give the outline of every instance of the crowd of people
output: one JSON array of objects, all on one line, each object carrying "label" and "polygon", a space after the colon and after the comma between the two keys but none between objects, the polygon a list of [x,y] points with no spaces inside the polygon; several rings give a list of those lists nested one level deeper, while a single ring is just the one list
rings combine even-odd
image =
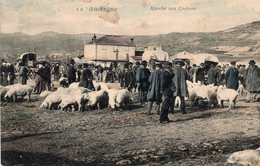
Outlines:
[{"label": "crowd of people", "polygon": [[154,103],[156,105],[155,109],[160,116],[160,122],[170,122],[168,115],[169,109],[173,109],[174,102],[176,97],[180,97],[181,103],[180,107],[183,114],[186,114],[184,98],[189,96],[186,81],[188,80],[192,82],[199,82],[202,84],[214,84],[215,86],[224,85],[228,88],[237,90],[240,82],[245,88],[249,92],[254,96],[260,92],[260,70],[254,60],[250,60],[248,69],[245,65],[236,65],[236,61],[232,61],[230,65],[221,66],[217,66],[217,63],[202,63],[199,65],[190,65],[189,61],[176,60],[174,63],[168,62],[157,62],[147,67],[147,62],[145,61],[140,62],[138,61],[134,64],[131,62],[127,62],[122,67],[113,62],[108,68],[104,68],[100,65],[94,66],[88,64],[76,65],[74,60],[72,59],[68,65],[62,65],[57,63],[53,64],[44,61],[37,64],[35,71],[30,69],[20,61],[17,66],[18,67],[3,60],[0,66],[1,74],[0,82],[2,86],[5,86],[14,84],[16,77],[19,84],[26,84],[29,75],[32,75],[36,82],[34,92],[38,94],[46,90],[50,90],[53,86],[53,80],[58,80],[62,77],[66,77],[68,80],[68,85],[74,82],[79,82],[79,86],[94,90],[93,80],[112,83],[119,82],[122,89],[127,89],[129,92],[134,93],[138,91],[138,101],[142,105],[146,102],[148,102],[148,109],[147,114],[151,114]]}]

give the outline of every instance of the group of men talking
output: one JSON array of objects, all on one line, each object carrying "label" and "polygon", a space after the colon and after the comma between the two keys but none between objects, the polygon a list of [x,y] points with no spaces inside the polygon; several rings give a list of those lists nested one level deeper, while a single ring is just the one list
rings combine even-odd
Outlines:
[{"label": "group of men talking", "polygon": [[147,113],[151,115],[153,103],[155,103],[157,112],[160,116],[160,123],[168,123],[172,121],[168,117],[169,110],[172,104],[173,106],[175,99],[178,95],[181,100],[181,110],[183,114],[186,114],[185,107],[184,97],[188,97],[188,93],[186,81],[187,79],[187,72],[182,67],[185,63],[182,61],[175,61],[176,65],[173,71],[172,63],[166,62],[163,67],[160,62],[156,62],[153,67],[155,68],[151,74],[147,66],[147,62],[142,60],[140,67],[136,71],[136,77],[137,87],[139,95],[138,96],[139,100],[142,104],[146,101],[148,101],[148,109]]}]

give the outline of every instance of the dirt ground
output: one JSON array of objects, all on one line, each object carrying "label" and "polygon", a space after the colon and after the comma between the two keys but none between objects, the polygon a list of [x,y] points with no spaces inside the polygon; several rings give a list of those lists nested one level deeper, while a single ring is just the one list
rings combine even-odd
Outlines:
[{"label": "dirt ground", "polygon": [[222,166],[233,152],[246,149],[255,149],[259,147],[260,143],[259,130],[260,132],[259,119],[259,103],[247,103],[243,101],[238,102],[236,108],[227,112],[227,102],[225,108],[187,108],[188,114],[181,114],[179,110],[170,113],[169,117],[173,122],[166,124],[159,123],[159,117],[154,110],[153,115],[147,115],[147,105],[141,106],[136,103],[134,103],[130,110],[115,110],[107,109],[82,112],[66,112],[58,110],[48,110],[39,108],[41,102],[38,95],[33,95],[30,102],[25,101],[16,103],[2,103],[1,110],[1,161],[3,165],[209,165]]}]

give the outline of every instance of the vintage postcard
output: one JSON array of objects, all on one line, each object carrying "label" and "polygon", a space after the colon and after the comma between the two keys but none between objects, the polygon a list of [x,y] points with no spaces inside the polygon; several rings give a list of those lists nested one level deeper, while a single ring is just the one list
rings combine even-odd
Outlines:
[{"label": "vintage postcard", "polygon": [[260,165],[259,111],[260,87],[260,1],[254,0],[0,0],[0,61],[1,155],[1,165],[12,165],[210,165],[214,166],[225,165]]}]

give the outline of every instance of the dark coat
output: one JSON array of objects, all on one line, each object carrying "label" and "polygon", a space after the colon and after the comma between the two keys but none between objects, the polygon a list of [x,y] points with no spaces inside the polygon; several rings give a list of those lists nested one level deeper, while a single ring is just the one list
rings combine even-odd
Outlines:
[{"label": "dark coat", "polygon": [[10,79],[11,80],[15,79],[15,69],[13,65],[9,66],[8,70]]},{"label": "dark coat", "polygon": [[205,73],[206,75],[205,69],[200,67],[200,69],[199,67],[197,71],[196,72],[196,81],[200,81],[200,82],[204,83],[205,79]]},{"label": "dark coat", "polygon": [[173,95],[173,85],[174,87],[173,80],[174,74],[172,74],[167,71],[163,71],[161,74],[161,86],[160,90],[162,94],[162,95],[171,96]]},{"label": "dark coat", "polygon": [[217,73],[215,69],[211,68],[209,69],[207,75],[208,73],[208,84],[212,84],[216,85],[216,81]]},{"label": "dark coat", "polygon": [[246,90],[250,92],[260,92],[260,69],[258,67],[254,67],[254,68],[249,67],[247,70],[246,77]]},{"label": "dark coat", "polygon": [[121,77],[120,86],[124,88],[126,88],[132,85],[134,80],[133,72],[129,70],[124,70],[122,73]]},{"label": "dark coat", "polygon": [[226,78],[226,86],[227,88],[237,90],[239,85],[238,82],[238,75],[239,73],[237,68],[231,67],[230,67],[226,73],[225,80]]},{"label": "dark coat", "polygon": [[111,70],[113,69],[110,70],[107,72],[105,82],[114,83],[115,81],[115,73]]},{"label": "dark coat", "polygon": [[182,68],[178,66],[178,67],[175,68],[173,82],[176,87],[176,91],[174,92],[174,96],[187,97],[189,96],[186,82],[187,79],[187,75],[186,71]]},{"label": "dark coat", "polygon": [[18,83],[21,84],[26,84],[27,82],[27,78],[28,70],[25,66],[21,66],[18,72],[19,78]]},{"label": "dark coat", "polygon": [[136,82],[139,83],[140,83],[140,89],[144,91],[147,91],[149,87],[149,79],[148,81],[150,73],[149,69],[145,68],[143,68],[139,67],[136,71]]},{"label": "dark coat", "polygon": [[75,69],[73,65],[69,65],[68,70],[68,78],[70,83],[77,81],[76,80],[76,74],[77,70]]},{"label": "dark coat", "polygon": [[43,69],[43,77],[46,82],[51,83],[51,70],[49,66],[45,66]]},{"label": "dark coat", "polygon": [[93,77],[92,72],[88,69],[84,69],[82,73],[82,74],[79,85],[81,87],[87,88],[91,90],[94,90],[95,89],[92,81]]},{"label": "dark coat", "polygon": [[157,70],[155,70],[155,71],[151,73],[149,77],[149,81],[150,85],[148,90],[147,99],[149,101],[161,101],[161,95],[160,91],[161,85],[161,71]]}]

